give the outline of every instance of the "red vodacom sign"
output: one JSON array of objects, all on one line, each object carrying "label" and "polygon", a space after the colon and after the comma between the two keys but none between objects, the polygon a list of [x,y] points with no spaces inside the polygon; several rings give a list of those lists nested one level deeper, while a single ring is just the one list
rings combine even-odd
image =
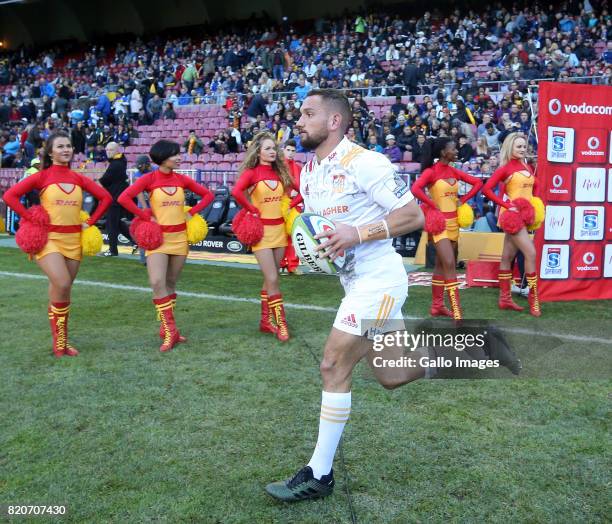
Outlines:
[{"label": "red vodacom sign", "polygon": [[612,299],[612,147],[612,87],[544,82],[540,84],[538,126],[538,175],[542,188],[541,195],[547,208],[545,222],[536,235],[536,243],[540,281],[540,296],[543,301]]}]

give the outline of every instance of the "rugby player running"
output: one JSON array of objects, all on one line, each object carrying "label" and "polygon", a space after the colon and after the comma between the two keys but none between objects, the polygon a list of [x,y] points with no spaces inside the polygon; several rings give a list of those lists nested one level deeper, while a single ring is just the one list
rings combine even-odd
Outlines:
[{"label": "rugby player running", "polygon": [[[344,253],[345,263],[339,274],[345,294],[325,346],[320,368],[323,384],[318,441],[310,462],[291,479],[270,484],[265,489],[272,496],[285,502],[323,497],[332,493],[334,485],[332,465],[334,456],[351,409],[351,378],[353,369],[360,360],[372,352],[372,335],[398,330],[398,321],[403,323],[402,306],[407,296],[408,280],[401,256],[392,248],[392,238],[421,229],[424,223],[423,214],[405,183],[386,156],[353,144],[344,135],[352,117],[348,99],[341,91],[332,89],[316,89],[309,92],[301,107],[301,116],[296,125],[304,148],[312,150],[317,154],[301,171],[300,191],[304,199],[305,211],[321,214],[335,223],[335,230],[318,235],[327,239],[318,247],[332,261]],[[392,389],[424,376],[425,371],[422,367],[386,368],[372,366],[376,378],[386,388]],[[385,358],[402,358],[403,348],[386,348]],[[374,321],[368,327],[366,320]]]},{"label": "rugby player running", "polygon": [[[401,360],[406,349],[400,345],[404,328],[402,309],[408,290],[408,278],[401,259],[392,246],[392,238],[420,229],[424,226],[424,217],[408,187],[385,156],[352,143],[344,135],[352,117],[348,99],[341,91],[332,89],[314,89],[309,92],[300,109],[301,116],[296,125],[303,147],[315,151],[315,157],[302,168],[300,179],[300,191],[304,199],[305,211],[322,215],[336,223],[334,230],[319,234],[316,238],[326,238],[317,249],[332,260],[344,255],[345,261],[339,273],[345,294],[326,342],[320,367],[323,385],[318,439],[311,460],[290,479],[268,484],[265,490],[274,498],[287,502],[324,497],[331,494],[334,486],[333,459],[351,410],[351,382],[353,369],[362,358],[366,357],[379,383],[389,390],[423,377],[434,378],[438,369],[419,365],[422,360],[458,354],[456,348],[424,347],[413,349],[415,366],[395,367],[380,365],[381,360]],[[466,349],[460,352],[468,360],[495,360],[518,375],[520,363],[497,328],[488,325],[487,347],[473,350]],[[374,351],[374,340],[384,334],[396,343],[385,346],[384,353]]]}]

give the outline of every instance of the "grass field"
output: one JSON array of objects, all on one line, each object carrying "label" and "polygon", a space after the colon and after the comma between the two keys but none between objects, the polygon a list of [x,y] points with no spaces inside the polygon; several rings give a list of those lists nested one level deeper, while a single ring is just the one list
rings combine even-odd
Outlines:
[{"label": "grass field", "polygon": [[[335,314],[329,310],[287,309],[293,339],[284,346],[257,331],[259,309],[255,303],[227,300],[232,297],[257,298],[261,279],[258,271],[187,264],[178,289],[226,298],[180,297],[176,317],[189,342],[168,354],[159,354],[156,321],[148,292],[75,284],[70,339],[81,351],[79,358],[52,359],[46,311],[46,280],[0,276],[0,370],[2,425],[0,439],[0,503],[68,504],[69,522],[272,522],[287,523],[352,522],[505,522],[610,522],[610,366],[612,310],[609,302],[544,304],[544,320],[515,313],[513,325],[527,331],[511,335],[517,351],[526,357],[526,378],[517,380],[421,380],[391,392],[381,389],[363,364],[354,375],[352,413],[335,466],[337,485],[332,498],[292,505],[276,503],[262,491],[265,484],[291,475],[309,460],[317,433],[320,400],[319,355]],[[287,303],[334,308],[343,294],[338,282],[328,276],[283,277],[282,286]],[[85,259],[79,280],[147,287],[146,272],[134,259]],[[462,301],[468,317],[509,318],[496,309],[496,290],[463,290]],[[40,275],[38,268],[15,249],[0,248],[0,271]],[[411,288],[404,314],[423,317],[431,300],[429,288]],[[546,346],[542,331],[556,331],[556,343]],[[527,378],[545,366],[553,379]]]}]

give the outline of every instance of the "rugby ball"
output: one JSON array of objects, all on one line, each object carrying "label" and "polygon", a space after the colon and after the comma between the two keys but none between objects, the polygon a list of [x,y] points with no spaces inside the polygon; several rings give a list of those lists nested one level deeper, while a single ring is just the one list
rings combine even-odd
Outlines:
[{"label": "rugby ball", "polygon": [[327,258],[320,258],[321,252],[314,251],[320,244],[326,241],[326,238],[320,239],[313,238],[319,233],[335,229],[333,222],[319,215],[312,213],[302,213],[295,220],[292,229],[292,240],[295,251],[302,262],[310,267],[313,271],[329,274],[336,274],[338,270],[342,268],[345,262],[345,256],[340,256],[332,262]]}]

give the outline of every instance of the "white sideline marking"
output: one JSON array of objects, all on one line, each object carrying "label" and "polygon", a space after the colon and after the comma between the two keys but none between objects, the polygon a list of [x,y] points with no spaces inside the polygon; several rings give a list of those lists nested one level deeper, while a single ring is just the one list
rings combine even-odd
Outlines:
[{"label": "white sideline marking", "polygon": [[[549,333],[521,328],[503,328],[503,331],[516,334],[557,337],[567,341],[600,343],[601,344],[612,345],[612,340],[595,337],[575,335],[560,332],[556,333]],[[247,298],[231,296],[225,296],[203,293],[180,291],[181,296],[230,302],[236,302],[257,304],[261,303],[259,299]],[[77,279],[74,283],[89,286],[146,293],[151,293],[151,289],[147,287],[143,287]],[[284,306],[289,309],[328,312],[337,312],[337,308],[303,304],[284,303]],[[0,276],[15,278],[41,280],[47,280],[47,277],[43,275],[0,271]],[[404,318],[408,320],[418,320],[423,317],[405,316]]]},{"label": "white sideline marking", "polygon": [[[238,297],[232,296],[223,296],[211,294],[185,291],[180,291],[179,294],[184,297],[189,297],[230,302],[236,302],[260,304],[260,299]],[[136,286],[118,284],[96,281],[83,280],[76,278],[75,284],[87,285],[97,287],[146,293],[151,293],[151,288]],[[285,303],[285,308],[327,312],[336,312],[337,308],[317,306],[313,305]],[[42,280],[47,280],[47,277],[43,275],[18,273],[0,271],[0,276],[16,278]]]}]

